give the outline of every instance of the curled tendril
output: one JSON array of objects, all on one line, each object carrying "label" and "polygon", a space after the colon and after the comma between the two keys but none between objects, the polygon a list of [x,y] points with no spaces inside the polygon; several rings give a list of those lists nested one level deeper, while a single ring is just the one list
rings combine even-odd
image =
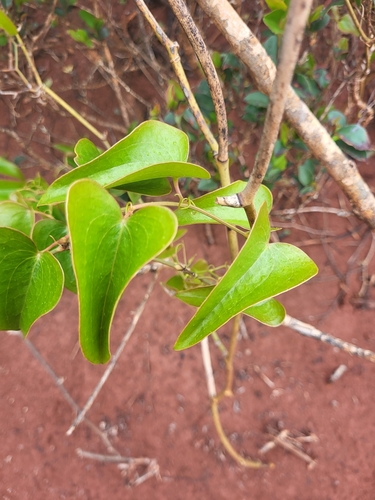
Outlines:
[{"label": "curled tendril", "polygon": [[[183,210],[191,208],[191,207],[195,207],[195,205],[192,199],[188,198],[181,198],[179,202],[178,208]],[[185,205],[187,206],[184,206]]]}]

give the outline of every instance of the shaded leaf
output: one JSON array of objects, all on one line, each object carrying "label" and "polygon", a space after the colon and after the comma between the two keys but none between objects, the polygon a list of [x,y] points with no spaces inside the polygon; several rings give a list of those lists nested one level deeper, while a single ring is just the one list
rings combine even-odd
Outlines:
[{"label": "shaded leaf", "polygon": [[[37,222],[33,228],[32,239],[35,243],[39,251],[40,250],[44,250],[54,242],[67,235],[68,231],[66,224],[57,220],[49,219],[45,219]],[[72,264],[70,250],[54,253],[55,258],[59,261],[64,273],[64,287],[73,292],[73,293],[77,293],[77,286]]]},{"label": "shaded leaf", "polygon": [[358,161],[365,161],[373,155],[373,151],[361,151],[347,144],[343,141],[339,139],[335,141],[337,142],[336,143],[339,147],[345,154]]},{"label": "shaded leaf", "polygon": [[[236,225],[249,229],[249,223],[245,211],[241,208],[236,208],[221,206],[216,203],[216,198],[218,197],[236,194],[242,191],[247,184],[242,181],[236,181],[229,186],[213,191],[194,200],[194,205],[207,211],[230,224]],[[192,208],[177,209],[175,213],[178,219],[179,225],[184,225],[208,223],[215,224],[216,222],[209,217],[196,211]],[[268,188],[261,185],[256,194],[254,201],[255,208],[258,211],[263,202],[266,202],[269,211],[272,206],[272,195]]]},{"label": "shaded leaf", "polygon": [[336,133],[342,141],[360,151],[364,151],[372,149],[370,140],[366,130],[362,126],[358,124],[348,125],[339,129]]},{"label": "shaded leaf", "polygon": [[188,163],[184,163],[188,155],[188,140],[186,134],[179,130],[163,123],[152,120],[143,123],[136,128],[126,137],[93,160],[75,169],[56,180],[49,188],[40,201],[40,205],[56,203],[64,200],[69,187],[74,181],[85,178],[90,178],[106,188],[121,186],[125,184],[161,178],[174,177],[188,177],[209,178],[210,174],[200,166]]},{"label": "shaded leaf", "polygon": [[255,305],[297,286],[316,274],[317,268],[314,262],[303,252],[299,248],[283,243],[277,243],[269,244],[270,227],[266,205],[263,204],[248,238],[245,244],[227,272],[210,294],[182,332],[176,342],[175,349],[180,350],[191,346],[199,342],[208,335],[219,328],[234,316],[251,306]]},{"label": "shaded leaf", "polygon": [[0,330],[20,330],[26,336],[35,321],[40,317],[54,308],[60,299],[63,288],[63,273],[57,260],[48,252],[40,253],[33,241],[21,232],[10,228],[0,228]]},{"label": "shaded leaf", "polygon": [[173,241],[177,228],[177,221],[172,212],[164,207],[146,207],[137,211],[132,215],[123,217],[119,207],[111,195],[103,188],[91,180],[81,180],[74,183],[69,190],[67,200],[67,214],[73,264],[77,281],[80,317],[80,344],[85,357],[93,363],[105,363],[109,358],[109,331],[117,304],[126,286],[140,268],[166,248]]},{"label": "shaded leaf", "polygon": [[15,164],[2,157],[0,157],[0,175],[8,176],[9,177],[22,181],[24,181],[24,177],[19,167]]},{"label": "shaded leaf", "polygon": [[269,103],[269,97],[264,94],[258,91],[256,91],[250,93],[245,96],[244,101],[248,104],[261,108],[267,108]]}]

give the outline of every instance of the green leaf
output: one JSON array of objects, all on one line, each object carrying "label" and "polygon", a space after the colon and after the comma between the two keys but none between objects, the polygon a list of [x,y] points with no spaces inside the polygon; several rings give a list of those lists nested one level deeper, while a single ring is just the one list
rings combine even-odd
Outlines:
[{"label": "green leaf", "polygon": [[25,182],[23,181],[15,181],[1,180],[0,178],[0,201],[7,200],[11,197],[12,193],[13,193],[24,186]]},{"label": "green leaf", "polygon": [[120,186],[131,183],[169,177],[186,177],[209,178],[210,174],[200,166],[188,163],[184,163],[188,156],[188,138],[182,131],[160,122],[152,120],[143,123],[136,128],[126,137],[93,160],[75,169],[56,180],[42,197],[39,203],[41,205],[57,203],[65,199],[68,188],[74,181],[85,178],[90,178],[106,188]]},{"label": "green leaf", "polygon": [[3,29],[8,35],[13,36],[17,35],[18,34],[16,26],[13,23],[7,15],[1,10],[0,11],[0,29]]},{"label": "green leaf", "polygon": [[348,125],[337,130],[336,133],[340,138],[343,141],[350,146],[360,151],[372,150],[372,148],[370,140],[366,130],[362,126],[358,124]]},{"label": "green leaf", "polygon": [[[193,200],[195,206],[203,209],[217,217],[231,224],[240,226],[249,229],[249,223],[245,211],[241,208],[235,208],[217,205],[216,200],[217,197],[226,196],[239,193],[244,189],[246,183],[242,181],[237,181],[228,186],[211,192]],[[177,209],[175,212],[180,226],[195,224],[202,224],[207,223],[214,224],[218,223],[211,218],[196,211],[192,208]],[[269,210],[272,208],[272,195],[268,188],[261,185],[256,194],[254,201],[255,207],[257,211],[265,201]]]},{"label": "green leaf", "polygon": [[31,235],[31,230],[34,223],[34,212],[28,208],[21,204],[10,201],[4,201],[0,203],[0,227],[9,227],[18,230],[27,235]]},{"label": "green leaf", "polygon": [[81,29],[76,29],[78,30],[67,30],[67,33],[77,42],[82,43],[88,47],[88,48],[92,48],[93,47],[93,43],[88,34],[85,30]]},{"label": "green leaf", "polygon": [[9,177],[23,181],[25,180],[23,175],[21,171],[17,165],[13,163],[2,157],[0,157],[0,175],[8,176]]},{"label": "green leaf", "polygon": [[101,19],[96,17],[87,11],[82,9],[79,12],[79,14],[80,18],[84,21],[87,26],[93,30],[97,31],[101,28],[104,23],[105,22]]},{"label": "green leaf", "polygon": [[263,44],[263,46],[267,53],[274,63],[276,66],[277,64],[278,44],[278,38],[276,35],[272,35],[267,38]]},{"label": "green leaf", "polygon": [[97,147],[90,140],[86,138],[81,138],[77,143],[74,148],[74,152],[76,153],[74,160],[77,166],[80,166],[89,162],[93,160],[98,157],[101,153]]},{"label": "green leaf", "polygon": [[287,6],[285,2],[282,0],[266,0],[266,3],[270,10],[281,10],[285,11],[287,10]]},{"label": "green leaf", "polygon": [[[242,313],[253,318],[262,323],[272,327],[278,326],[283,322],[286,313],[283,305],[276,300],[272,298],[255,305],[248,308],[243,311]],[[208,286],[206,287],[200,287],[179,291],[174,295],[182,301],[188,304],[199,308],[214,287],[212,286]],[[168,281],[166,285],[171,286]]]},{"label": "green leaf", "polygon": [[116,187],[116,189],[121,189],[130,192],[151,196],[162,196],[171,193],[171,187],[169,181],[165,178],[161,178],[159,179],[154,179],[137,182],[130,183],[126,183],[122,185]]},{"label": "green leaf", "polygon": [[[32,239],[35,243],[39,251],[40,250],[44,250],[54,242],[67,235],[68,231],[67,226],[62,222],[51,219],[45,219],[37,222],[33,228]],[[55,258],[59,261],[64,273],[64,287],[73,292],[73,293],[77,293],[77,286],[72,264],[70,250],[54,253]]]},{"label": "green leaf", "polygon": [[365,161],[370,158],[373,154],[373,151],[362,151],[347,144],[343,141],[339,139],[335,141],[338,146],[345,154],[358,161]]},{"label": "green leaf", "polygon": [[239,254],[217,286],[213,290],[179,336],[175,345],[175,349],[180,350],[191,346],[199,342],[208,335],[219,328],[234,316],[251,306],[255,305],[297,286],[316,274],[317,268],[314,262],[300,249],[284,243],[277,243],[269,244],[270,226],[267,207],[263,204],[248,238]]},{"label": "green leaf", "polygon": [[308,159],[302,164],[298,166],[298,179],[300,183],[304,186],[309,186],[313,183],[315,176],[315,165],[316,163],[312,158]]},{"label": "green leaf", "polygon": [[245,96],[244,101],[248,104],[255,106],[259,108],[267,108],[269,103],[269,97],[264,94],[260,92],[256,91],[250,93]]},{"label": "green leaf", "polygon": [[360,36],[358,31],[354,23],[352,18],[349,14],[345,14],[339,21],[337,24],[338,28],[342,33],[346,34],[350,34],[354,35],[358,37]]},{"label": "green leaf", "polygon": [[263,21],[266,26],[276,35],[281,34],[284,32],[284,27],[286,19],[286,12],[283,10],[275,10],[263,17]]},{"label": "green leaf", "polygon": [[81,180],[74,183],[69,190],[67,200],[67,214],[73,264],[77,281],[80,317],[80,344],[85,357],[93,363],[105,363],[109,358],[109,331],[117,304],[126,286],[140,268],[166,248],[173,241],[177,228],[177,221],[172,212],[163,207],[146,207],[128,216],[123,217],[119,207],[111,195],[96,183],[90,180]]},{"label": "green leaf", "polygon": [[48,252],[42,253],[38,251],[33,241],[21,232],[10,228],[0,228],[0,330],[20,330],[26,336],[35,321],[55,307],[61,296],[63,288],[63,273],[57,260]]},{"label": "green leaf", "polygon": [[307,96],[317,97],[322,93],[314,80],[304,75],[300,74],[296,75],[296,79],[301,88]]},{"label": "green leaf", "polygon": [[347,124],[345,115],[339,111],[334,109],[330,111],[329,110],[327,117],[328,122],[332,124],[337,128],[340,127],[342,128]]}]

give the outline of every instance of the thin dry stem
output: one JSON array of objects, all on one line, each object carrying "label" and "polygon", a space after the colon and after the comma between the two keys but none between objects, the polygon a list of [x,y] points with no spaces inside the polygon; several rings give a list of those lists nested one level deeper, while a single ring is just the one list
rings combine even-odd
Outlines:
[{"label": "thin dry stem", "polygon": [[[213,100],[218,123],[218,142],[219,146],[218,157],[218,161],[223,165],[227,164],[228,160],[228,130],[226,110],[224,99],[220,83],[210,55],[203,39],[188,10],[185,4],[182,0],[168,0],[171,7],[175,15],[180,23],[192,46],[206,76],[210,91]],[[219,172],[224,186],[230,184],[226,180],[229,175],[229,171],[225,173]],[[226,168],[228,171],[228,164]]]},{"label": "thin dry stem", "polygon": [[286,316],[282,324],[290,328],[307,337],[315,339],[340,349],[348,353],[365,359],[371,362],[375,363],[375,352],[358,347],[355,345],[342,340],[329,334],[327,334],[319,330],[312,326],[287,315]]}]

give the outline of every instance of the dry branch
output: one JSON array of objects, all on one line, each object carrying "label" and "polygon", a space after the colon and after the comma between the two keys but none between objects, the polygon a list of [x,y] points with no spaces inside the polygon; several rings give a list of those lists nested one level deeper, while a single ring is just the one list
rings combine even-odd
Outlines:
[{"label": "dry branch", "polygon": [[331,335],[325,333],[312,326],[287,315],[286,316],[282,324],[294,330],[303,335],[323,342],[340,349],[352,355],[354,355],[375,363],[375,352],[355,346],[357,345],[349,343]]},{"label": "dry branch", "polygon": [[[304,103],[299,98],[290,87],[285,110],[285,115],[288,121],[292,125],[318,161],[324,166],[350,200],[354,213],[368,224],[371,228],[375,228],[375,198],[359,173],[354,162],[348,159],[331,138],[327,131]],[[276,72],[275,66],[258,40],[227,1],[228,0],[197,0],[200,6],[214,22],[230,44],[233,51],[247,67],[259,90],[270,96]]]}]

